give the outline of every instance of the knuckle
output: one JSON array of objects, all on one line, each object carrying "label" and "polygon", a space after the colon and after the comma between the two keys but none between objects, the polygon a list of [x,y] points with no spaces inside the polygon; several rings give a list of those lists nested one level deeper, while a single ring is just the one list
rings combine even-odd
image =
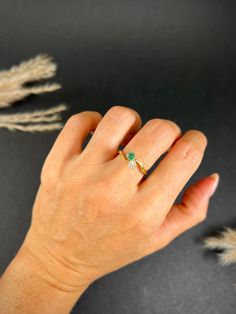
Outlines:
[{"label": "knuckle", "polygon": [[151,119],[147,122],[147,126],[153,130],[153,131],[157,129],[159,129],[160,125],[162,124],[162,120],[158,118],[153,118],[155,119]]},{"label": "knuckle", "polygon": [[183,160],[188,164],[191,166],[195,166],[200,161],[202,154],[202,153],[197,145],[193,141],[189,140],[184,140],[183,146],[181,147],[180,151],[182,155]]},{"label": "knuckle", "polygon": [[155,118],[153,119],[152,119],[147,122],[148,126],[149,127],[150,127],[153,132],[159,132],[160,130],[160,129],[165,131],[163,132],[172,133],[173,133],[173,135],[179,134],[180,133],[180,129],[178,125],[175,123],[169,120],[163,119]]},{"label": "knuckle", "polygon": [[132,117],[136,116],[135,115],[135,111],[132,109],[127,107],[119,106],[114,106],[110,109],[109,110],[109,115],[110,117],[115,119],[120,118],[124,119]]},{"label": "knuckle", "polygon": [[200,147],[205,147],[207,144],[207,138],[204,133],[198,130],[190,130],[185,133],[189,136],[190,136],[195,139],[196,142],[198,142]]},{"label": "knuckle", "polygon": [[77,113],[70,116],[66,123],[68,125],[76,125],[82,121],[84,121],[88,119],[86,118],[97,116],[98,119],[101,119],[101,114],[99,112],[93,111],[82,111],[84,112]]},{"label": "knuckle", "polygon": [[72,125],[76,124],[83,119],[84,113],[82,112],[83,113],[72,114],[74,115],[70,116],[66,123],[68,125]]},{"label": "knuckle", "polygon": [[182,133],[181,132],[181,130],[179,126],[174,122],[170,120],[163,120],[164,125],[166,125],[166,128],[170,129],[175,135],[178,134]]}]

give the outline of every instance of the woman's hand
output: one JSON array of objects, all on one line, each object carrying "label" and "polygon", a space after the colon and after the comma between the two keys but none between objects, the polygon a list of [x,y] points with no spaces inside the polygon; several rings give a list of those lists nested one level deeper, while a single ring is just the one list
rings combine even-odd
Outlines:
[{"label": "woman's hand", "polygon": [[[96,279],[121,267],[163,248],[177,236],[202,221],[206,217],[208,202],[218,183],[218,175],[213,175],[205,178],[193,185],[185,192],[181,203],[173,205],[178,195],[200,164],[207,144],[206,138],[201,132],[192,130],[181,136],[180,128],[171,121],[159,119],[150,120],[140,130],[141,122],[139,115],[131,109],[117,106],[110,109],[103,118],[96,112],[82,112],[71,117],[58,137],[46,160],[41,173],[41,182],[34,205],[31,225],[20,251],[33,263],[39,265],[48,281],[55,287],[63,291],[76,292],[82,285],[86,287]],[[117,153],[118,147],[123,142],[125,152],[135,152],[137,159],[143,162],[145,168],[150,169],[153,165],[164,153],[169,151],[149,177],[145,178],[137,168],[131,170]],[[82,145],[86,137],[94,131],[93,135],[83,152]]]},{"label": "woman's hand", "polygon": [[[185,191],[181,204],[172,205],[178,195],[200,164],[207,142],[206,138],[201,132],[192,130],[181,136],[180,129],[176,124],[168,120],[156,119],[150,120],[140,130],[141,122],[139,115],[134,111],[128,108],[117,106],[110,109],[103,118],[96,112],[82,112],[71,117],[57,139],[44,164],[41,175],[41,184],[34,204],[32,222],[24,246],[65,288],[73,290],[83,282],[90,283],[99,277],[163,248],[178,235],[206,218],[208,201],[217,183],[216,176],[205,178]],[[126,153],[130,151],[135,152],[137,159],[141,160],[147,169],[150,169],[159,157],[169,150],[170,151],[146,180],[138,169],[130,169],[117,153],[120,143],[127,143],[124,149]],[[82,152],[82,144],[89,133],[95,131],[86,148]]]}]

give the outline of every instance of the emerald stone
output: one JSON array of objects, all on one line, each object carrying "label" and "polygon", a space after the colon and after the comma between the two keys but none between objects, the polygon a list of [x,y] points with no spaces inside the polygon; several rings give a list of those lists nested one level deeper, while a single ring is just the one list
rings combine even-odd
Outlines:
[{"label": "emerald stone", "polygon": [[127,158],[131,161],[135,159],[135,154],[133,152],[130,152],[127,154]]}]

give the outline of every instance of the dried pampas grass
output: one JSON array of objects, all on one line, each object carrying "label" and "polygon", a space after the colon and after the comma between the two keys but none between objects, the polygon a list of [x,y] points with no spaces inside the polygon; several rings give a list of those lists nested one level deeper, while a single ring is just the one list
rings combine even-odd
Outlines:
[{"label": "dried pampas grass", "polygon": [[222,265],[227,265],[231,264],[236,263],[236,230],[234,230],[230,228],[224,228],[226,229],[217,236],[207,237],[204,241],[204,247],[208,249],[219,250],[222,252],[218,253],[218,254],[220,262]]},{"label": "dried pampas grass", "polygon": [[17,101],[22,99],[31,94],[39,94],[54,91],[60,88],[60,84],[55,83],[51,84],[45,84],[40,86],[32,87],[26,87],[25,84],[28,83],[44,79],[54,77],[57,67],[55,63],[53,63],[50,57],[46,55],[38,55],[38,56],[28,61],[22,62],[19,66],[14,66],[8,70],[4,70],[0,72],[0,108],[9,107],[13,103]]},{"label": "dried pampas grass", "polygon": [[62,104],[45,110],[39,110],[25,113],[9,114],[0,115],[0,128],[3,127],[8,129],[12,131],[14,130],[32,132],[41,131],[39,132],[61,129],[63,125],[60,123],[61,117],[60,113],[68,109],[67,108],[66,105]]},{"label": "dried pampas grass", "polygon": [[[9,107],[16,102],[25,98],[31,94],[41,94],[47,92],[52,92],[62,87],[57,83],[47,83],[36,86],[28,86],[25,84],[53,77],[56,72],[57,66],[48,55],[39,55],[27,61],[23,62],[19,66],[14,66],[8,70],[0,71],[0,109]],[[63,104],[46,110],[40,110],[26,113],[8,114],[0,115],[0,128],[6,128],[10,130],[15,130],[31,132],[40,131],[49,131],[63,128],[60,122],[61,118],[61,113],[67,109],[66,105]]]}]

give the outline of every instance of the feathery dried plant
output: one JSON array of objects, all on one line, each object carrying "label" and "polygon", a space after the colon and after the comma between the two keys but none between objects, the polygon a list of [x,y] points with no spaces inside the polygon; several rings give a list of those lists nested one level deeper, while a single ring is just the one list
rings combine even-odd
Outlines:
[{"label": "feathery dried plant", "polygon": [[39,94],[54,91],[61,88],[60,84],[55,83],[42,85],[33,87],[26,87],[25,84],[27,83],[49,78],[55,75],[57,67],[55,63],[53,63],[50,57],[46,55],[39,55],[34,58],[28,61],[23,62],[17,66],[13,66],[11,69],[7,70],[0,71],[0,108],[9,107],[13,103],[17,101],[22,99],[31,94]]},{"label": "feathery dried plant", "polygon": [[236,263],[236,230],[229,228],[224,228],[226,229],[217,236],[207,237],[204,241],[204,247],[208,249],[219,250],[223,252],[218,253],[219,260],[222,265],[227,265],[231,264]]},{"label": "feathery dried plant", "polygon": [[66,105],[62,104],[61,105],[55,106],[49,109],[33,111],[31,112],[12,114],[8,114],[0,115],[0,128],[6,128],[12,131],[14,130],[31,132],[42,131],[40,132],[46,131],[50,131],[54,130],[61,129],[63,125],[60,121],[62,116],[59,114],[67,109]]},{"label": "feathery dried plant", "polygon": [[[0,109],[9,107],[14,103],[25,98],[31,94],[41,94],[47,92],[52,92],[62,87],[57,83],[48,83],[37,86],[32,86],[30,87],[25,84],[53,77],[56,73],[57,65],[53,62],[51,57],[42,54],[23,62],[17,66],[13,66],[8,70],[4,70],[0,71]],[[7,128],[10,130],[17,130],[30,132],[41,131],[49,131],[62,128],[62,124],[60,123],[61,117],[60,113],[68,108],[63,104],[47,110],[40,110],[26,113],[8,114],[0,115],[0,128]]]}]

